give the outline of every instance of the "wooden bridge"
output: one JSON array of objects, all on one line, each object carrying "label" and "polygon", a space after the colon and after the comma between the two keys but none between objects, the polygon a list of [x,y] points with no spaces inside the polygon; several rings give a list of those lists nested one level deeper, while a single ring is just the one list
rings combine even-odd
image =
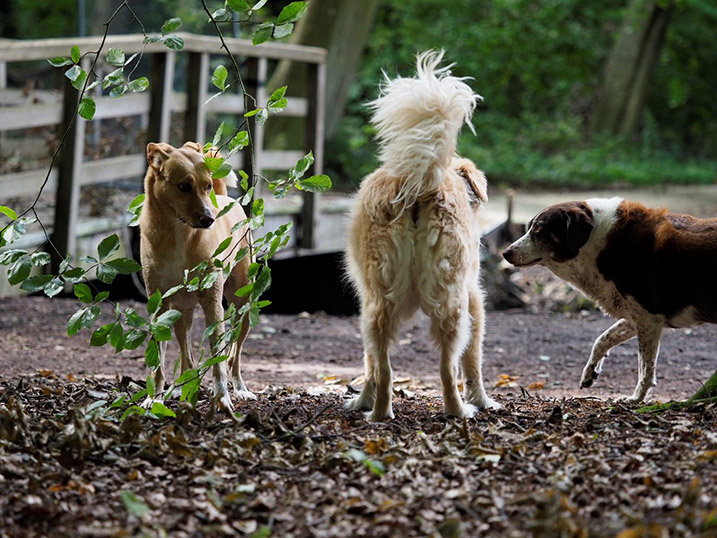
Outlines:
[{"label": "wooden bridge", "polygon": [[[29,91],[21,85],[8,85],[8,65],[41,61],[58,56],[66,56],[75,44],[84,53],[98,50],[102,37],[36,40],[0,40],[0,149],[11,131],[50,128],[69,133],[58,164],[51,170],[43,198],[55,197],[53,224],[46,223],[60,254],[83,254],[94,250],[98,238],[126,227],[127,214],[79,221],[80,189],[85,186],[121,180],[141,180],[147,167],[144,144],[128,155],[111,155],[95,160],[87,160],[85,145],[87,123],[82,119],[72,122],[79,94],[65,77],[59,77],[62,87]],[[147,131],[147,140],[181,143],[187,140],[206,141],[207,121],[212,114],[232,114],[240,118],[245,113],[242,93],[227,92],[208,102],[211,75],[210,60],[226,55],[217,37],[179,33],[186,44],[182,51],[171,50],[158,43],[143,45],[143,35],[108,36],[102,52],[102,58],[110,48],[120,48],[128,55],[140,52],[151,61],[150,88],[146,93],[128,93],[120,98],[104,97],[99,86],[93,90],[97,108],[93,122],[139,116]],[[320,48],[274,43],[253,46],[250,41],[228,37],[225,44],[240,61],[248,93],[254,96],[259,106],[266,103],[269,93],[266,84],[271,61],[286,60],[306,64],[309,98],[290,98],[283,115],[299,118],[305,126],[304,146],[284,151],[264,148],[264,126],[252,126],[255,145],[255,170],[246,153],[234,155],[229,162],[251,175],[261,174],[266,170],[288,170],[310,149],[316,160],[310,173],[319,174],[323,168],[326,51]],[[302,193],[279,204],[267,204],[267,220],[294,218],[296,224],[292,242],[295,251],[308,252],[334,248],[336,233],[317,233],[319,194]],[[36,195],[48,173],[47,167],[0,175],[0,203],[5,205],[9,199]],[[185,113],[183,136],[175,142],[169,139],[173,113]],[[45,240],[42,232],[28,233],[19,244],[24,248],[41,244]],[[184,87],[177,88],[175,69],[180,58],[186,67]],[[95,69],[101,75],[115,69],[100,60]],[[91,55],[82,60],[85,71],[89,68]],[[338,200],[339,210],[347,204]]]}]

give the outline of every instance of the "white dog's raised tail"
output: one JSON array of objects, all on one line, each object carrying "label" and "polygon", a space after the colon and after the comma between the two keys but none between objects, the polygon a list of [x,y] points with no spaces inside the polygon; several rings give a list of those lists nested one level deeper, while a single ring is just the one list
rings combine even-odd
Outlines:
[{"label": "white dog's raised tail", "polygon": [[417,74],[415,78],[386,78],[380,97],[368,104],[373,110],[372,122],[377,129],[377,136],[381,149],[379,155],[382,164],[391,174],[404,180],[393,203],[402,203],[404,207],[411,206],[421,194],[436,189],[443,180],[455,154],[457,135],[463,124],[468,122],[469,128],[473,130],[470,120],[478,99],[482,99],[460,78],[451,76],[450,66],[438,67],[444,56],[444,51],[429,51],[417,55]]}]

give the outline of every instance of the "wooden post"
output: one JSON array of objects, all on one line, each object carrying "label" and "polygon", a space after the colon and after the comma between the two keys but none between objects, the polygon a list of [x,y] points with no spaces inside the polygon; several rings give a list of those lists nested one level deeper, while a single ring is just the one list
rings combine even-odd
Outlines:
[{"label": "wooden post", "polygon": [[[324,64],[309,63],[308,68],[308,108],[306,122],[306,133],[305,137],[306,151],[313,150],[314,158],[314,164],[307,172],[307,176],[323,173],[323,164],[325,116],[325,100],[326,68]],[[300,246],[306,249],[316,248],[316,233],[317,218],[319,214],[319,194],[304,192],[303,197],[303,207],[302,212]]]},{"label": "wooden post", "polygon": [[76,248],[76,231],[78,219],[80,192],[80,180],[84,149],[85,120],[76,115],[79,93],[67,79],[63,97],[62,122],[60,126],[61,134],[67,133],[59,166],[58,181],[55,202],[53,241],[57,250],[51,249],[52,262],[51,269],[53,273],[57,273],[61,262],[68,255],[74,255]]},{"label": "wooden post", "polygon": [[[247,93],[252,96],[256,97],[259,86],[259,63],[257,57],[251,57],[247,59],[247,72],[244,83]],[[247,147],[242,152],[242,168],[249,178],[248,183],[249,188],[256,185],[260,171],[256,166],[256,162],[252,162],[251,148]],[[246,127],[251,137],[255,152],[255,158],[258,152],[256,146],[256,126],[255,117],[247,118],[247,123]],[[245,206],[244,209],[247,215],[250,215],[251,206]],[[252,100],[248,99],[251,107]],[[248,109],[243,112],[248,112]]]},{"label": "wooden post", "polygon": [[148,142],[169,142],[169,128],[171,116],[170,102],[173,87],[175,54],[172,50],[165,53],[158,53],[153,55],[150,92],[150,107],[148,133]]},{"label": "wooden post", "polygon": [[207,90],[209,63],[209,53],[201,53],[191,52],[189,55],[187,69],[187,104],[184,136],[186,141],[196,141],[203,145],[206,141],[206,113],[203,105],[207,98]]}]

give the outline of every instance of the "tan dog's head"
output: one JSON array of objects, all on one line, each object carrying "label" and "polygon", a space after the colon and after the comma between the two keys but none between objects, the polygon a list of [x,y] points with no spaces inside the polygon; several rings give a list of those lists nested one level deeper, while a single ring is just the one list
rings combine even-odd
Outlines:
[{"label": "tan dog's head", "polygon": [[483,203],[487,202],[488,198],[487,193],[487,180],[485,174],[480,170],[476,166],[471,160],[466,158],[454,157],[452,163],[452,167],[465,182],[471,201],[471,205],[478,207]]},{"label": "tan dog's head", "polygon": [[146,186],[163,206],[172,211],[180,221],[194,228],[210,228],[215,220],[213,208],[209,195],[212,188],[212,180],[210,172],[205,163],[201,145],[195,142],[187,142],[179,149],[165,143],[149,143],[147,147],[147,156],[150,169]]}]

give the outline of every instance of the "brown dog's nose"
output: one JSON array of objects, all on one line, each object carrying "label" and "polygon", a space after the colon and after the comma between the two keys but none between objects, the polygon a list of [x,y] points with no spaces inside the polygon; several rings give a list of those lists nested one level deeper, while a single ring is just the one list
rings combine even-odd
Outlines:
[{"label": "brown dog's nose", "polygon": [[503,253],[502,255],[504,259],[510,263],[512,263],[511,259],[513,256],[513,247],[509,246]]},{"label": "brown dog's nose", "polygon": [[206,215],[202,215],[198,218],[198,222],[201,228],[207,228],[211,227],[215,220],[213,216],[204,214]]}]

